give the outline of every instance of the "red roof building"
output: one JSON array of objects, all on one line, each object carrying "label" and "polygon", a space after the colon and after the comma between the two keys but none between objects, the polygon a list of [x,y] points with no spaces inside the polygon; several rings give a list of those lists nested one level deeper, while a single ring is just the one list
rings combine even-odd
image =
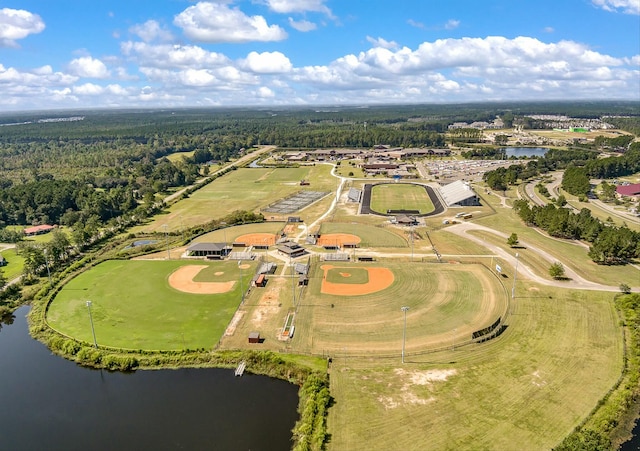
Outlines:
[{"label": "red roof building", "polygon": [[55,226],[43,224],[43,225],[34,226],[32,227],[28,227],[23,230],[24,234],[28,236],[43,234],[47,233],[54,229],[56,227]]},{"label": "red roof building", "polygon": [[616,187],[616,192],[619,196],[626,197],[640,197],[640,184],[630,184],[628,185],[620,185]]}]

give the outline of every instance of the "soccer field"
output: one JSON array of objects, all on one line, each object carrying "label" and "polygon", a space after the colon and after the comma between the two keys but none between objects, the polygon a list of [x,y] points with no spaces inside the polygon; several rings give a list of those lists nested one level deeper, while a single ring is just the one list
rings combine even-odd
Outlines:
[{"label": "soccer field", "polygon": [[426,214],[432,212],[435,208],[424,186],[405,183],[389,184],[377,184],[372,187],[371,200],[371,209],[376,212],[386,214],[388,210],[414,210],[419,211],[419,214]]}]

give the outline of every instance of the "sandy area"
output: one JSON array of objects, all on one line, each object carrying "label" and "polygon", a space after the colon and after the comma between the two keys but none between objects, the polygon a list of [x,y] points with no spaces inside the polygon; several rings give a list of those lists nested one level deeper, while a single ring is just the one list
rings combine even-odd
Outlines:
[{"label": "sandy area", "polygon": [[244,245],[249,246],[262,246],[267,245],[271,246],[275,244],[276,240],[276,235],[269,233],[251,233],[242,235],[235,239],[234,242],[246,244]]},{"label": "sandy area", "polygon": [[355,235],[350,234],[338,233],[331,234],[322,234],[318,240],[318,246],[333,245],[333,246],[337,245],[341,247],[346,243],[349,244],[358,244],[361,242],[361,238]]}]

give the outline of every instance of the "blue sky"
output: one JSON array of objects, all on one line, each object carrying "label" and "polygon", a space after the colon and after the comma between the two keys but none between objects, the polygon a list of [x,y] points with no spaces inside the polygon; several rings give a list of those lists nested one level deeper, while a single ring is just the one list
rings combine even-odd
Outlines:
[{"label": "blue sky", "polygon": [[472,101],[606,99],[640,100],[640,0],[367,0],[220,0],[208,1],[168,0],[0,0],[0,111],[65,108],[308,105],[403,103],[448,103]]}]

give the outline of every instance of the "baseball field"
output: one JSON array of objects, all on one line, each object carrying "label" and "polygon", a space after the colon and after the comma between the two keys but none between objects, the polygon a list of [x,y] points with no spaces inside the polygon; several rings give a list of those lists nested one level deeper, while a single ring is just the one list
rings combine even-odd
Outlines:
[{"label": "baseball field", "polygon": [[76,277],[63,288],[50,305],[46,319],[52,327],[62,333],[87,342],[93,342],[89,312],[85,301],[91,301],[91,313],[97,341],[99,345],[132,349],[166,350],[211,348],[219,341],[241,300],[241,288],[246,289],[253,273],[254,263],[187,261],[130,261],[115,260],[102,263]]},{"label": "baseball field", "polygon": [[295,342],[301,351],[319,354],[341,352],[347,347],[350,355],[393,354],[400,350],[403,324],[402,306],[407,306],[407,353],[421,352],[431,348],[446,346],[454,340],[460,343],[470,341],[472,332],[490,325],[507,310],[507,301],[504,289],[497,278],[486,267],[475,264],[445,264],[415,263],[411,265],[390,261],[360,263],[338,262],[317,262],[314,266],[308,289],[301,301],[297,321],[298,335]]}]

